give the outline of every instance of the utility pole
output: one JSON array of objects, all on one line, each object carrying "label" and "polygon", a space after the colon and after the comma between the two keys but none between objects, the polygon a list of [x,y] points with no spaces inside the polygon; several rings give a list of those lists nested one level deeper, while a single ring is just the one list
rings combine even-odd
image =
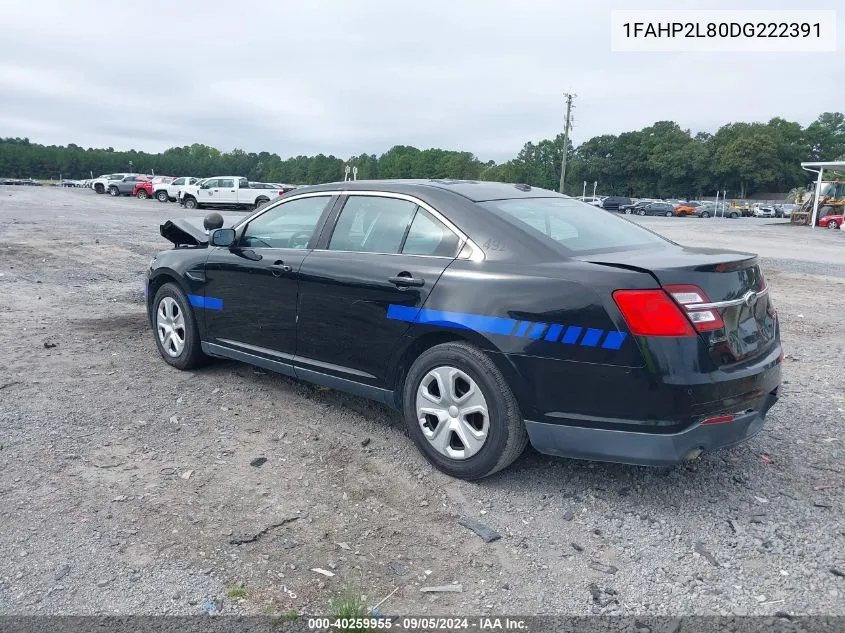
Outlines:
[{"label": "utility pole", "polygon": [[569,142],[569,136],[571,121],[571,116],[572,102],[574,95],[570,93],[565,93],[566,105],[566,114],[563,145],[560,184],[559,189],[560,193],[564,193],[564,189],[566,170],[567,150]]}]

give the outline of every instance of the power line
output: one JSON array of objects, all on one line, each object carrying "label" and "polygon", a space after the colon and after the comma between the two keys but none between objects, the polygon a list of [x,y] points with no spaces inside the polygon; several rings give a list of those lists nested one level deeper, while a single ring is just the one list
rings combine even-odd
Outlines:
[{"label": "power line", "polygon": [[570,93],[565,93],[566,107],[566,114],[564,135],[562,153],[562,158],[560,182],[559,189],[562,194],[564,191],[565,178],[566,172],[567,150],[569,142],[569,135],[571,123],[571,118],[572,102],[575,95]]}]

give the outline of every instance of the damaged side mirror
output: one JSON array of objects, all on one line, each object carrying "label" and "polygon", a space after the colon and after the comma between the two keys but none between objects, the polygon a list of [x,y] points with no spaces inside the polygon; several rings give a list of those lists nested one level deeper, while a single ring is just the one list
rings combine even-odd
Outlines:
[{"label": "damaged side mirror", "polygon": [[236,234],[235,230],[231,228],[222,228],[212,231],[210,238],[210,242],[211,246],[228,247],[234,243]]}]

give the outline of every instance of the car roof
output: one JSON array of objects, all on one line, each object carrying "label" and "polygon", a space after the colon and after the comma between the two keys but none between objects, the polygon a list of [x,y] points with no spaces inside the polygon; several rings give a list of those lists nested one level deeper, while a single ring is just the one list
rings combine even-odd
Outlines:
[{"label": "car roof", "polygon": [[389,179],[385,180],[363,180],[329,183],[297,189],[297,194],[313,191],[360,190],[372,190],[413,195],[435,194],[441,192],[451,192],[473,202],[520,198],[557,197],[567,197],[557,192],[522,184],[467,180],[437,179]]}]

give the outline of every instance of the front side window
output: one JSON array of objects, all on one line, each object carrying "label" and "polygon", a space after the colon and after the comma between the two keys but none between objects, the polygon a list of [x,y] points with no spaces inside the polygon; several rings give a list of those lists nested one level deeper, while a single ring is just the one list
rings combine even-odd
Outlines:
[{"label": "front side window", "polygon": [[374,196],[350,196],[344,206],[338,219],[329,244],[329,250],[377,253],[398,253],[412,218],[417,207],[415,203],[402,199]]},{"label": "front side window", "polygon": [[206,189],[214,188],[218,187],[218,180],[216,179],[209,179],[202,183],[201,188]]},{"label": "front side window", "polygon": [[178,178],[171,183],[174,185],[181,185],[185,184],[185,178]]},{"label": "front side window", "polygon": [[420,207],[415,215],[402,248],[402,254],[456,257],[459,241],[458,236],[439,220]]},{"label": "front side window", "polygon": [[546,240],[572,253],[604,252],[666,245],[667,241],[651,232],[614,214],[599,212],[592,206],[570,198],[524,198],[485,202],[481,205],[520,229]]},{"label": "front side window", "polygon": [[332,196],[327,195],[309,197],[292,200],[274,207],[259,215],[248,224],[241,238],[241,244],[248,247],[263,248],[291,248],[302,249],[307,248],[317,225]]}]

